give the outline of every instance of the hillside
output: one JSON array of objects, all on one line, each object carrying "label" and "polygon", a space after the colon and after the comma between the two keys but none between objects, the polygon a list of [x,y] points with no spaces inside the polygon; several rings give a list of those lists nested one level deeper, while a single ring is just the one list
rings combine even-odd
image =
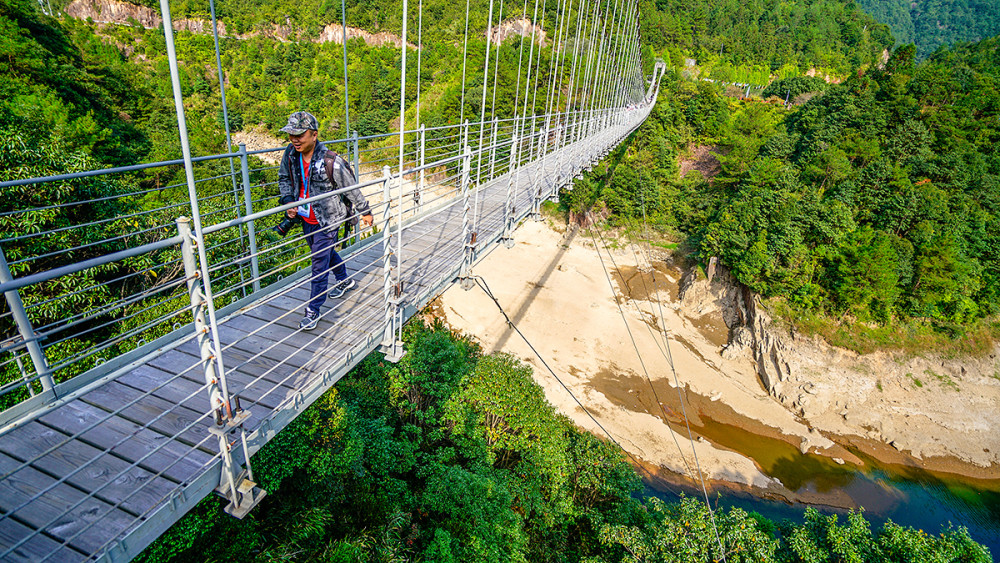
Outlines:
[{"label": "hillside", "polygon": [[[819,312],[843,321],[889,326],[900,320],[918,333],[927,327],[949,336],[967,335],[972,339],[958,346],[963,351],[987,351],[989,340],[1000,332],[994,320],[1000,303],[1000,131],[1000,52],[995,39],[942,51],[918,64],[912,47],[898,49],[883,69],[860,73],[838,86],[788,80],[792,107],[728,98],[718,86],[677,81],[637,135],[618,166],[599,169],[565,197],[575,211],[601,202],[623,223],[645,219],[676,236],[704,263],[718,255],[739,280],[763,295],[782,297],[801,311]],[[721,167],[715,178],[677,174],[677,157],[698,145],[716,145]],[[849,345],[853,347],[906,347],[904,334],[873,330]],[[772,91],[784,98],[785,84],[775,83]]]},{"label": "hillside", "polygon": [[941,1],[921,0],[858,0],[861,7],[878,21],[889,26],[898,45],[916,44],[918,58],[925,58],[939,47],[953,45],[959,42],[974,42],[1000,34],[1000,0],[945,0]]},{"label": "hillside", "polygon": [[[764,293],[795,297],[805,309],[862,316],[870,310],[873,324],[900,315],[925,315],[958,328],[994,313],[998,295],[996,193],[997,159],[995,49],[971,46],[914,66],[911,52],[898,51],[885,71],[873,70],[890,40],[885,29],[848,3],[816,0],[797,4],[643,4],[646,62],[662,52],[678,67],[688,55],[719,70],[758,67],[792,73],[815,67],[854,77],[820,95],[803,91],[794,110],[726,97],[717,85],[672,74],[650,125],[565,199],[572,205],[603,203],[621,223],[649,212],[657,227],[683,234],[695,257],[722,256],[740,278]],[[468,338],[415,324],[405,334],[409,354],[396,366],[374,355],[256,455],[253,466],[270,495],[246,520],[229,519],[209,497],[141,557],[145,561],[181,560],[586,561],[590,563],[630,561],[640,552],[650,560],[727,560],[759,563],[812,560],[834,547],[859,562],[940,557],[985,563],[990,556],[960,527],[937,536],[891,524],[873,532],[860,514],[843,523],[810,511],[806,524],[778,524],[740,510],[713,512],[690,498],[667,504],[637,496],[639,481],[621,449],[575,427],[548,403],[525,365],[509,355],[484,355]],[[4,179],[177,158],[179,147],[162,30],[48,17],[30,0],[0,0],[0,176]],[[231,34],[220,45],[232,127],[257,126],[274,133],[293,109],[309,109],[319,115],[324,138],[342,134],[345,95],[341,45],[319,38],[338,17],[338,5],[251,1],[218,6]],[[177,167],[156,177],[136,172],[113,180],[62,182],[50,191],[12,187],[0,193],[0,231],[52,230],[84,221],[70,213],[124,216],[136,209],[164,209],[163,215],[96,225],[3,245],[19,276],[119,249],[175,217],[168,204],[184,171]],[[427,4],[420,121],[432,126],[479,113],[478,97],[461,92],[463,5],[438,1]],[[348,45],[351,127],[364,135],[391,131],[398,113],[401,62],[416,51],[357,40]],[[225,147],[212,37],[195,26],[176,34],[182,88],[194,154],[218,153]],[[50,361],[103,341],[108,358],[124,351],[112,338],[158,314],[138,306],[52,353]],[[41,324],[57,316],[47,299],[58,292],[99,303],[117,299],[120,286],[81,276],[69,288],[48,284],[32,297]],[[368,33],[398,33],[398,3],[351,2],[347,23]],[[675,176],[678,158],[690,143],[719,145],[720,173],[715,179]],[[513,37],[500,50],[497,116],[513,116],[519,42]],[[485,2],[473,3],[469,66],[481,69],[488,25]],[[149,265],[125,260],[100,275],[139,285]],[[15,259],[104,239],[69,257],[18,265]],[[60,207],[67,198],[100,200],[139,189],[141,197],[97,206]],[[205,172],[224,180],[198,186],[203,193],[229,189],[221,161]],[[177,5],[177,16],[205,21],[205,3]],[[10,211],[47,206],[43,212],[25,213],[31,224],[14,224]],[[542,70],[565,53],[546,46]],[[554,26],[555,8],[550,4],[543,19],[548,30]],[[466,88],[482,94],[483,79],[471,77]],[[21,377],[7,360],[3,382]],[[405,88],[412,121],[416,89]],[[864,292],[875,271],[878,293]]]},{"label": "hillside", "polygon": [[300,561],[420,561],[444,563],[547,562],[625,563],[635,561],[638,553],[648,562],[690,563],[725,559],[731,563],[785,563],[803,561],[838,561],[816,555],[833,551],[859,563],[915,560],[991,562],[988,550],[974,542],[965,528],[948,529],[936,534],[888,523],[875,531],[859,512],[843,520],[808,510],[804,523],[774,522],[738,508],[710,510],[689,496],[670,503],[638,495],[639,480],[618,445],[579,429],[548,402],[542,388],[533,381],[531,368],[509,354],[483,354],[472,339],[414,322],[404,335],[409,352],[398,365],[382,361],[380,353],[371,355],[254,457],[254,472],[269,494],[247,519],[235,520],[218,509],[219,498],[207,498],[137,558],[142,563],[197,560]]}]

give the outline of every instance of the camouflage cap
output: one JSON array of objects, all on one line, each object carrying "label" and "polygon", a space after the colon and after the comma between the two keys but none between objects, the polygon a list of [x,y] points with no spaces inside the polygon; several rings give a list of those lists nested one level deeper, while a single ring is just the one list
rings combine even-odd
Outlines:
[{"label": "camouflage cap", "polygon": [[285,132],[291,135],[301,135],[308,130],[318,130],[318,120],[311,114],[304,111],[301,111],[291,114],[288,119],[288,123],[279,131]]}]

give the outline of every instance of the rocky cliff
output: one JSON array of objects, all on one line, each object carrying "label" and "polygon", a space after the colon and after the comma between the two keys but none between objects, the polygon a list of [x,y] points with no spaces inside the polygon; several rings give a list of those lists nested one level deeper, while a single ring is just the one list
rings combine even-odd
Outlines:
[{"label": "rocky cliff", "polygon": [[980,477],[1000,478],[1000,434],[995,431],[1000,421],[1000,345],[995,344],[992,353],[984,357],[905,356],[899,353],[880,352],[864,355],[832,346],[819,337],[802,335],[773,320],[756,295],[734,280],[724,267],[710,268],[711,280],[694,268],[686,272],[681,281],[679,295],[682,307],[694,314],[711,307],[719,308],[730,331],[728,343],[719,351],[724,358],[752,361],[761,383],[773,399],[817,430],[830,435],[854,436],[882,443],[916,459],[955,458],[980,468]]},{"label": "rocky cliff", "polygon": [[[136,24],[148,29],[158,28],[162,23],[160,12],[149,8],[115,0],[74,0],[63,10],[66,15],[75,18],[84,19],[89,18],[95,22],[107,24],[128,25]],[[243,34],[229,33],[224,20],[217,23],[219,36],[240,39],[246,39],[254,37],[266,37],[281,41],[288,41],[296,39],[295,29],[288,20],[283,24],[274,24],[268,29],[258,30]],[[362,29],[348,26],[345,31],[348,39],[360,39],[370,46],[390,45],[400,49],[403,42],[400,36],[386,32],[373,33]],[[173,30],[202,34],[212,33],[211,21],[200,19],[180,19],[172,20]],[[321,43],[329,42],[343,44],[344,30],[341,24],[329,24],[324,28],[316,42]],[[416,46],[408,42],[406,47],[416,50]]]},{"label": "rocky cliff", "polygon": [[533,24],[531,20],[527,18],[515,18],[504,21],[495,26],[491,27],[489,31],[490,39],[492,43],[501,43],[510,37],[517,36],[529,38],[534,37],[534,41],[538,42],[543,47],[547,45],[546,40],[547,36],[544,30],[540,26]]}]

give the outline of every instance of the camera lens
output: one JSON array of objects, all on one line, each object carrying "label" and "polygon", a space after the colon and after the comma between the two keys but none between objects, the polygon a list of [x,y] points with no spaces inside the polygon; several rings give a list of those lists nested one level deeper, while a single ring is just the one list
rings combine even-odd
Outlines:
[{"label": "camera lens", "polygon": [[283,237],[287,235],[297,222],[297,218],[291,218],[286,216],[282,220],[278,225],[276,225],[273,229]]}]

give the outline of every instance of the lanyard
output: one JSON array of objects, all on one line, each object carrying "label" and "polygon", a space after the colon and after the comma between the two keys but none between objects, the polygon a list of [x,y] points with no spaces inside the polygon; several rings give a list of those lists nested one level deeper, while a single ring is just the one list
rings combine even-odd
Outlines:
[{"label": "lanyard", "polygon": [[[309,187],[310,179],[306,174],[304,164],[304,157],[300,154],[300,171],[302,179],[303,199],[309,198],[310,196]],[[305,204],[298,207],[298,214],[306,218],[310,217],[312,212],[311,208],[311,204]]]},{"label": "lanyard", "polygon": [[302,178],[302,182],[304,190],[304,197],[306,198],[310,197],[309,186],[309,179],[305,173],[304,162],[304,157],[300,154],[300,171]]}]

